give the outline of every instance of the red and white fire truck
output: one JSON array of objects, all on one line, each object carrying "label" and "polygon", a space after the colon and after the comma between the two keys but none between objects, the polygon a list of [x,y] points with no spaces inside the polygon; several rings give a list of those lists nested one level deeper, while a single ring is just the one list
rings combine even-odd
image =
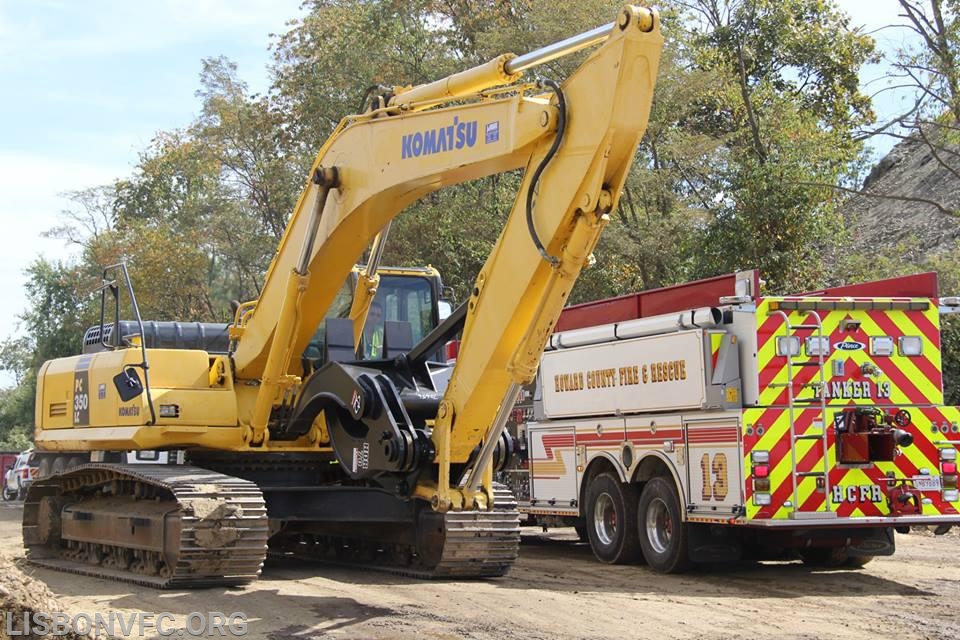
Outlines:
[{"label": "red and white fire truck", "polygon": [[660,572],[676,572],[696,563],[799,554],[808,563],[860,566],[874,556],[894,553],[894,531],[906,532],[912,525],[932,525],[942,531],[960,522],[957,470],[960,418],[959,408],[944,406],[940,343],[940,313],[957,310],[958,300],[938,297],[936,274],[929,273],[787,297],[760,297],[758,273],[751,271],[567,308],[543,356],[536,384],[524,389],[511,423],[521,447],[520,464],[505,475],[531,525],[575,526],[600,560],[612,563],[643,561]]}]

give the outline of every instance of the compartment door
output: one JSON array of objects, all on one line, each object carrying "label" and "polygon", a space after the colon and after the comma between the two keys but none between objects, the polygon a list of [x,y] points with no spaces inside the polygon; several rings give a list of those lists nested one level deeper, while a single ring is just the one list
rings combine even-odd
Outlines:
[{"label": "compartment door", "polygon": [[569,509],[577,498],[575,430],[575,424],[561,424],[551,423],[545,426],[532,423],[528,425],[531,503],[538,508],[548,508],[552,506]]},{"label": "compartment door", "polygon": [[728,516],[734,514],[743,503],[742,491],[739,418],[733,417],[691,421],[684,421],[684,428],[687,452],[688,483],[686,500],[691,514],[717,516]]}]

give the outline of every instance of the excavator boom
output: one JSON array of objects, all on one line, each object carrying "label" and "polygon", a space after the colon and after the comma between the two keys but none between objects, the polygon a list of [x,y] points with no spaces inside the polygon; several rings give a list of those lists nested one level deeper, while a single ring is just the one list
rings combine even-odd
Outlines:
[{"label": "excavator boom", "polygon": [[[314,182],[303,193],[269,272],[261,296],[244,323],[234,358],[238,378],[263,380],[252,428],[261,432],[284,390],[281,377],[289,374],[293,354],[301,353],[342,283],[326,274],[346,273],[374,237],[406,206],[443,186],[526,166],[522,187],[506,225],[479,276],[470,299],[460,356],[444,401],[449,438],[451,460],[462,463],[491,430],[496,411],[512,386],[532,379],[547,336],[616,202],[647,121],[662,43],[655,12],[626,6],[614,23],[532,56],[502,58],[447,80],[399,93],[385,110],[347,118],[319,153],[313,169]],[[441,103],[516,78],[518,69],[601,40],[601,46],[560,86],[548,93],[526,84],[505,95],[489,94],[467,104],[437,106]]]}]

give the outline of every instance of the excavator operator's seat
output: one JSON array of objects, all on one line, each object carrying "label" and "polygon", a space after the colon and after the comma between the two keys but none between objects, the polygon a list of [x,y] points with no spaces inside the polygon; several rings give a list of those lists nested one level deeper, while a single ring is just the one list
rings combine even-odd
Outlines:
[{"label": "excavator operator's seat", "polygon": [[322,362],[347,362],[356,360],[356,354],[354,350],[353,321],[348,318],[326,318],[325,338]]},{"label": "excavator operator's seat", "polygon": [[388,321],[384,322],[384,348],[383,357],[386,359],[391,359],[410,351],[414,347],[412,328],[410,322],[400,321]]}]

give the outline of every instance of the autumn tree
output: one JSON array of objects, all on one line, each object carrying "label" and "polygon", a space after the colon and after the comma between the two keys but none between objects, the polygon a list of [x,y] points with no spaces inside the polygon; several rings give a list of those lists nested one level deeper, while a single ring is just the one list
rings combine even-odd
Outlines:
[{"label": "autumn tree", "polygon": [[22,448],[32,435],[37,372],[41,364],[47,360],[79,353],[84,330],[93,322],[98,305],[94,305],[92,297],[82,284],[84,277],[76,267],[60,262],[50,262],[41,258],[34,261],[27,269],[26,293],[29,306],[19,318],[23,336],[6,338],[0,347],[0,367],[14,374],[18,384],[14,388],[0,391],[0,444]]},{"label": "autumn tree", "polygon": [[781,292],[807,289],[824,277],[823,255],[842,230],[832,186],[841,180],[861,149],[851,135],[854,129],[873,117],[868,98],[859,92],[857,70],[873,56],[873,40],[849,28],[849,18],[832,3],[818,0],[699,0],[683,3],[690,17],[688,58],[697,69],[716,76],[720,83],[692,98],[698,108],[691,118],[677,124],[713,137],[721,144],[700,158],[677,158],[686,178],[681,188],[687,196],[695,198],[707,216],[695,274],[704,276],[740,268],[760,268],[771,290]]}]

